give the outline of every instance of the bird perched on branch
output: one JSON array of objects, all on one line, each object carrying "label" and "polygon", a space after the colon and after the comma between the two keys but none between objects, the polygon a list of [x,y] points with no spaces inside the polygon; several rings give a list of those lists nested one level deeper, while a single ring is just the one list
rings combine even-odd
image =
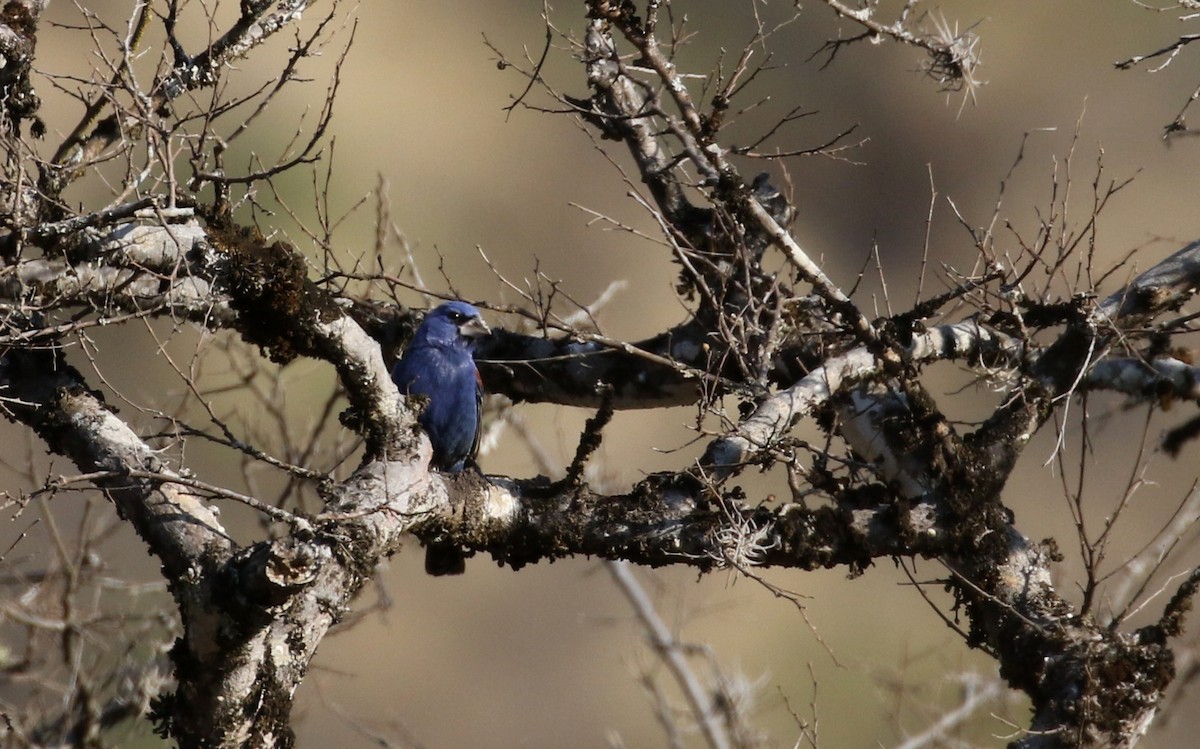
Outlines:
[{"label": "bird perched on branch", "polygon": [[427,396],[428,402],[419,419],[433,446],[432,466],[439,471],[457,473],[473,460],[478,447],[481,424],[482,384],[473,356],[477,339],[491,332],[477,308],[461,301],[449,301],[429,312],[417,330],[410,344],[392,371],[392,379],[402,393]]},{"label": "bird perched on branch", "polygon": [[[392,373],[393,380],[403,394],[426,396],[428,401],[418,420],[431,441],[433,449],[432,468],[443,472],[458,473],[474,461],[480,438],[482,402],[482,383],[473,356],[477,339],[491,332],[476,308],[462,301],[450,301],[439,306],[427,314]],[[461,546],[449,541],[432,541],[427,545],[425,567],[430,575],[461,574],[465,569],[465,558]]]}]

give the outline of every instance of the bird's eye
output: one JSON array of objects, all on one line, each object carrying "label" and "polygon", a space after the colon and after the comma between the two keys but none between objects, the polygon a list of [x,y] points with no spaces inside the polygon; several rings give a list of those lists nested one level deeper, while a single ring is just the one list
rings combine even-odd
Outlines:
[{"label": "bird's eye", "polygon": [[465,315],[461,313],[456,311],[452,311],[449,315],[451,321],[457,324],[461,323],[467,319]]}]

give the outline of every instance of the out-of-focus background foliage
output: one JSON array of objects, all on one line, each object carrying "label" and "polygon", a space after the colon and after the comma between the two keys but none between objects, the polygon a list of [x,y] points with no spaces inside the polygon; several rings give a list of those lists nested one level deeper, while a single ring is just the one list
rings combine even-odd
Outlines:
[{"label": "out-of-focus background foliage", "polygon": [[[1053,182],[1071,190],[1069,217],[1079,226],[1091,215],[1092,183],[1102,154],[1104,182],[1136,177],[1101,215],[1094,256],[1102,269],[1136,249],[1142,269],[1200,234],[1196,176],[1200,145],[1188,137],[1164,143],[1162,132],[1200,80],[1200,54],[1186,50],[1163,72],[1115,71],[1113,62],[1161,47],[1189,29],[1170,13],[1154,13],[1121,0],[1036,2],[944,2],[928,9],[962,28],[978,22],[985,84],[967,104],[920,74],[920,54],[889,42],[846,47],[832,61],[817,51],[827,39],[858,33],[813,1],[768,43],[773,65],[742,94],[741,106],[770,97],[727,130],[725,145],[745,144],[798,104],[814,114],[783,129],[771,144],[786,149],[814,146],[854,124],[864,145],[838,159],[807,157],[780,164],[739,162],[745,176],[770,169],[776,184],[792,187],[799,216],[793,233],[841,286],[850,288],[865,265],[857,299],[887,309],[869,253],[876,244],[894,307],[912,303],[930,213],[926,294],[941,290],[942,264],[969,271],[976,257],[947,200],[975,227],[989,223],[1000,196],[999,247],[1012,247],[1003,222],[1031,237],[1049,211]],[[589,303],[617,279],[626,284],[598,317],[607,335],[632,340],[661,330],[687,314],[673,292],[674,269],[662,247],[591,220],[600,213],[654,235],[655,223],[626,193],[633,188],[571,117],[504,108],[526,85],[513,71],[501,71],[483,36],[511,57],[540,56],[544,35],[540,3],[491,0],[453,3],[373,2],[360,5],[323,163],[276,179],[276,187],[300,220],[313,221],[315,175],[335,216],[367,200],[336,232],[334,244],[344,264],[369,252],[375,241],[375,190],[384,183],[391,212],[429,289],[496,303],[520,301],[496,277],[478,250],[516,284],[540,271],[577,300]],[[365,728],[424,747],[598,747],[666,745],[640,677],[647,673],[666,683],[627,605],[598,561],[579,559],[512,572],[476,557],[461,578],[428,578],[415,544],[393,560],[361,605],[391,602],[326,641],[302,690],[296,724],[301,747],[375,747]],[[993,662],[968,651],[892,565],[884,563],[849,581],[845,571],[769,574],[770,581],[804,595],[805,616],[748,579],[671,569],[642,577],[681,638],[704,644],[755,691],[750,714],[772,746],[791,746],[799,734],[797,718],[817,722],[824,747],[888,746],[921,729],[960,697],[955,673],[993,673]],[[132,401],[170,412],[185,391],[158,351],[160,338],[181,367],[201,362],[211,345],[190,329],[133,326],[96,338],[107,385]],[[682,465],[697,454],[690,410],[617,414],[599,458],[600,479],[622,488],[649,471]],[[1066,553],[1060,585],[1070,594],[1080,570],[1071,522],[1046,432],[1030,448],[1008,494],[1020,528],[1031,538],[1057,537]],[[671,5],[695,35],[678,60],[689,73],[708,73],[723,48],[728,68],[754,32],[754,7],[747,1],[682,0]],[[1096,420],[1087,482],[1089,510],[1102,519],[1133,473],[1145,411],[1131,410]],[[1110,569],[1146,542],[1197,476],[1194,447],[1175,461],[1158,454],[1110,552]],[[337,44],[302,67],[312,83],[296,87],[232,150],[226,168],[246,169],[251,151],[270,163],[306,113],[311,123],[338,55]],[[88,32],[44,25],[38,43],[40,70],[83,73],[91,64]],[[586,413],[565,408],[520,406],[535,437],[563,465]],[[285,373],[296,430],[313,429],[313,410],[334,384],[328,368],[297,361]],[[4,529],[4,549],[24,530],[3,564],[34,568],[51,552],[35,505]],[[1000,703],[985,710],[961,735],[982,745],[999,746],[1026,717],[1021,703]],[[156,573],[130,532],[120,528],[104,547],[111,575],[153,581]],[[1,425],[4,461],[19,470],[32,461],[41,476],[73,472],[9,425]],[[954,417],[975,418],[997,397],[981,389],[952,395],[965,381],[947,365],[933,385]],[[526,444],[510,431],[480,462],[490,472],[525,477],[536,471]],[[245,487],[232,458],[197,445],[187,462],[204,480]],[[586,96],[583,67],[557,42],[544,72],[559,91]],[[1193,747],[1196,711],[1182,711],[1154,728],[1144,747]],[[52,143],[78,119],[79,106],[46,85],[40,90]],[[248,91],[276,70],[282,39],[240,64],[232,85]],[[78,522],[78,495],[60,494],[48,504],[68,529]],[[557,29],[583,31],[580,6],[566,3],[550,12]],[[306,238],[283,212],[257,219],[305,248]],[[123,24],[128,3],[109,0],[87,6],[112,24]],[[71,3],[53,3],[48,17],[77,27],[81,11]],[[770,25],[796,13],[787,2],[756,7]],[[784,488],[751,476],[743,482],[753,499]],[[69,196],[87,205],[101,185],[87,184]],[[1073,463],[1081,439],[1075,423],[1065,439]],[[391,268],[406,264],[399,242],[389,242]],[[946,570],[919,563],[918,579],[938,578]],[[153,416],[125,405],[124,415],[145,426]],[[622,148],[599,143],[631,173]],[[0,469],[3,487],[22,487],[9,469]],[[155,599],[135,596],[118,606],[145,607]],[[187,38],[198,45],[208,31],[198,23]],[[528,103],[553,106],[535,91]],[[264,472],[260,489],[278,484]]]}]

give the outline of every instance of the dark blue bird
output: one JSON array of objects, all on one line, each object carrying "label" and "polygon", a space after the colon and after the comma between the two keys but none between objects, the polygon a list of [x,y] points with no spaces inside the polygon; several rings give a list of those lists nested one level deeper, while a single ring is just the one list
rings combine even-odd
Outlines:
[{"label": "dark blue bird", "polygon": [[427,396],[428,402],[419,420],[430,439],[433,449],[432,466],[439,471],[458,472],[474,458],[480,440],[482,385],[473,357],[476,339],[491,332],[476,308],[462,301],[452,301],[442,304],[427,314],[405,352],[392,371],[392,378],[402,393]]}]

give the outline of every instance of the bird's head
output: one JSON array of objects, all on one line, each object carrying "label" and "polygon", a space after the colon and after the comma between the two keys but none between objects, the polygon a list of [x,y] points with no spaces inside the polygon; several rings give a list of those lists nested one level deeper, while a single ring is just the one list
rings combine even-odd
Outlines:
[{"label": "bird's head", "polygon": [[479,310],[467,303],[458,300],[443,303],[427,314],[418,331],[417,336],[430,342],[443,344],[460,343],[472,348],[476,339],[489,334],[491,330],[481,317]]}]

